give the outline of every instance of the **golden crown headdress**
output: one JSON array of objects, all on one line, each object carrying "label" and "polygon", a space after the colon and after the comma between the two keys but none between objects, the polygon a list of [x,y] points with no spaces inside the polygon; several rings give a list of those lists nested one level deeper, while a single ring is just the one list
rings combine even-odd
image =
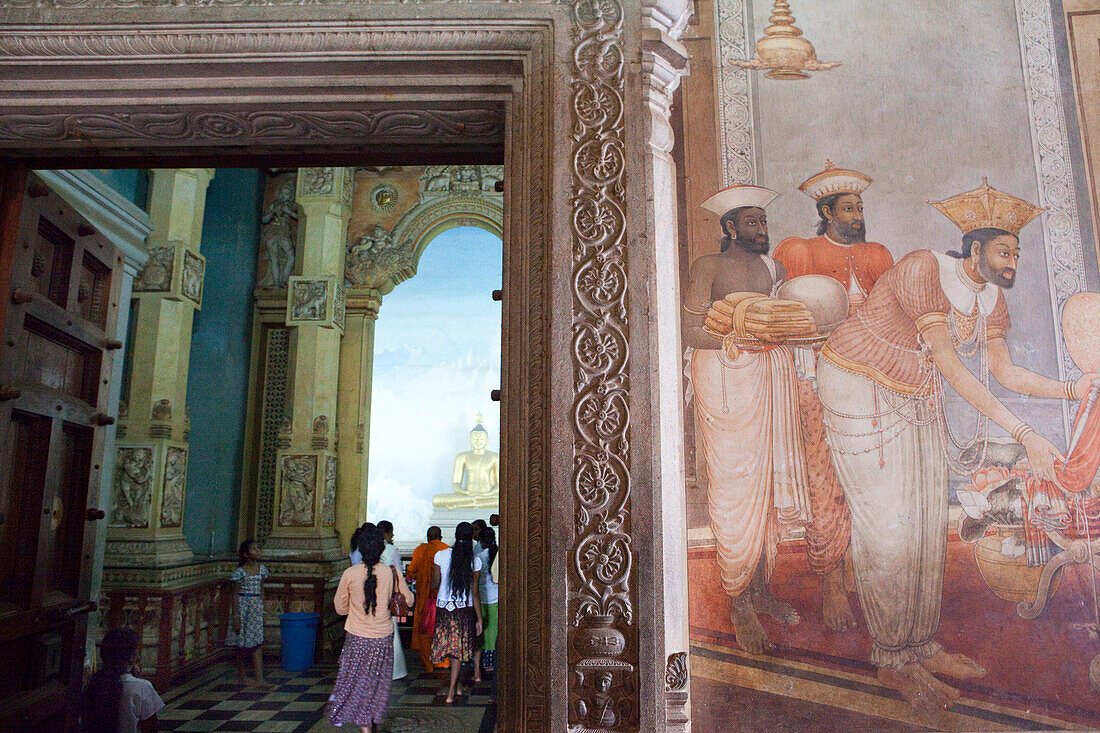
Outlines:
[{"label": "golden crown headdress", "polygon": [[947,198],[941,201],[926,201],[960,228],[963,234],[982,228],[998,228],[1017,236],[1022,228],[1038,216],[1046,208],[1033,205],[1019,198],[995,189],[988,184],[987,178],[983,176],[983,183],[979,188]]},{"label": "golden crown headdress", "polygon": [[849,169],[837,168],[832,160],[826,159],[825,169],[815,174],[799,185],[798,189],[812,198],[816,201],[828,195],[843,193],[859,195],[873,182],[870,177],[862,173]]}]

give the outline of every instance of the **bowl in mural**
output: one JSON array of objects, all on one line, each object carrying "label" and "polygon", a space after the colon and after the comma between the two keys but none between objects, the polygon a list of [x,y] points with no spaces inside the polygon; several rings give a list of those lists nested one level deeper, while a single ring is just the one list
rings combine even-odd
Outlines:
[{"label": "bowl in mural", "polygon": [[1063,333],[1069,353],[1075,364],[1086,373],[1100,371],[1100,293],[1085,292],[1076,294],[1067,301],[1063,309],[1062,318]]},{"label": "bowl in mural", "polygon": [[819,333],[824,334],[833,331],[848,315],[849,301],[846,289],[840,282],[830,276],[810,274],[792,278],[781,285],[776,294],[778,298],[802,302],[808,307],[812,314]]}]

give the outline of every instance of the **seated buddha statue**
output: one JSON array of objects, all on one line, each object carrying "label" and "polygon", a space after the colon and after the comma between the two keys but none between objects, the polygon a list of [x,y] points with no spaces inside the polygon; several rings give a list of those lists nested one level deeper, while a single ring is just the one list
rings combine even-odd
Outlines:
[{"label": "seated buddha statue", "polygon": [[471,450],[458,454],[455,459],[452,483],[452,493],[436,495],[433,499],[433,507],[443,509],[470,508],[497,508],[499,499],[499,454],[488,450],[489,434],[481,424],[480,414],[477,425],[471,432],[469,437]]}]

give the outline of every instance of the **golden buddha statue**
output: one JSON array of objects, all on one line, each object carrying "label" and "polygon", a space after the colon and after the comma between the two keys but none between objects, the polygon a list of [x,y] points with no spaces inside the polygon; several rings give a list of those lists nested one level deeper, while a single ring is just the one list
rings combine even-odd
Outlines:
[{"label": "golden buddha statue", "polygon": [[499,454],[488,450],[489,434],[481,424],[482,416],[478,414],[476,427],[470,433],[471,450],[458,454],[455,459],[452,483],[452,493],[436,495],[433,499],[433,507],[443,509],[472,508],[497,508],[499,499]]}]

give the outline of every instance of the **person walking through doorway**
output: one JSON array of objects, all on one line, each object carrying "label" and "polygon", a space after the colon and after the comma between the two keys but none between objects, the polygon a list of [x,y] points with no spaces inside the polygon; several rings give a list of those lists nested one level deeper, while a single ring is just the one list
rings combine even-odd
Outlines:
[{"label": "person walking through doorway", "polygon": [[432,630],[422,630],[423,619],[427,608],[435,606],[435,595],[429,592],[432,582],[435,554],[450,547],[441,540],[442,532],[438,526],[430,526],[427,531],[426,542],[415,548],[405,576],[417,586],[417,601],[414,613],[411,647],[418,651],[424,670],[429,671],[434,668],[431,658]]},{"label": "person walking through doorway", "polygon": [[408,604],[415,602],[413,594],[400,574],[382,560],[385,547],[382,531],[371,526],[360,533],[359,549],[364,562],[347,568],[342,575],[334,599],[335,612],[348,617],[345,623],[345,639],[339,660],[338,675],[328,708],[329,721],[335,726],[356,725],[365,733],[377,730],[385,714],[392,683],[394,652],[394,626],[389,604],[396,584]]},{"label": "person walking through doorway", "polygon": [[432,588],[436,593],[436,617],[432,643],[432,662],[439,663],[449,659],[450,671],[450,682],[446,703],[453,703],[455,696],[464,694],[458,681],[461,664],[472,659],[475,637],[482,633],[482,620],[480,603],[479,576],[482,569],[481,560],[473,554],[473,526],[467,522],[462,522],[456,526],[454,547],[435,553]]}]

